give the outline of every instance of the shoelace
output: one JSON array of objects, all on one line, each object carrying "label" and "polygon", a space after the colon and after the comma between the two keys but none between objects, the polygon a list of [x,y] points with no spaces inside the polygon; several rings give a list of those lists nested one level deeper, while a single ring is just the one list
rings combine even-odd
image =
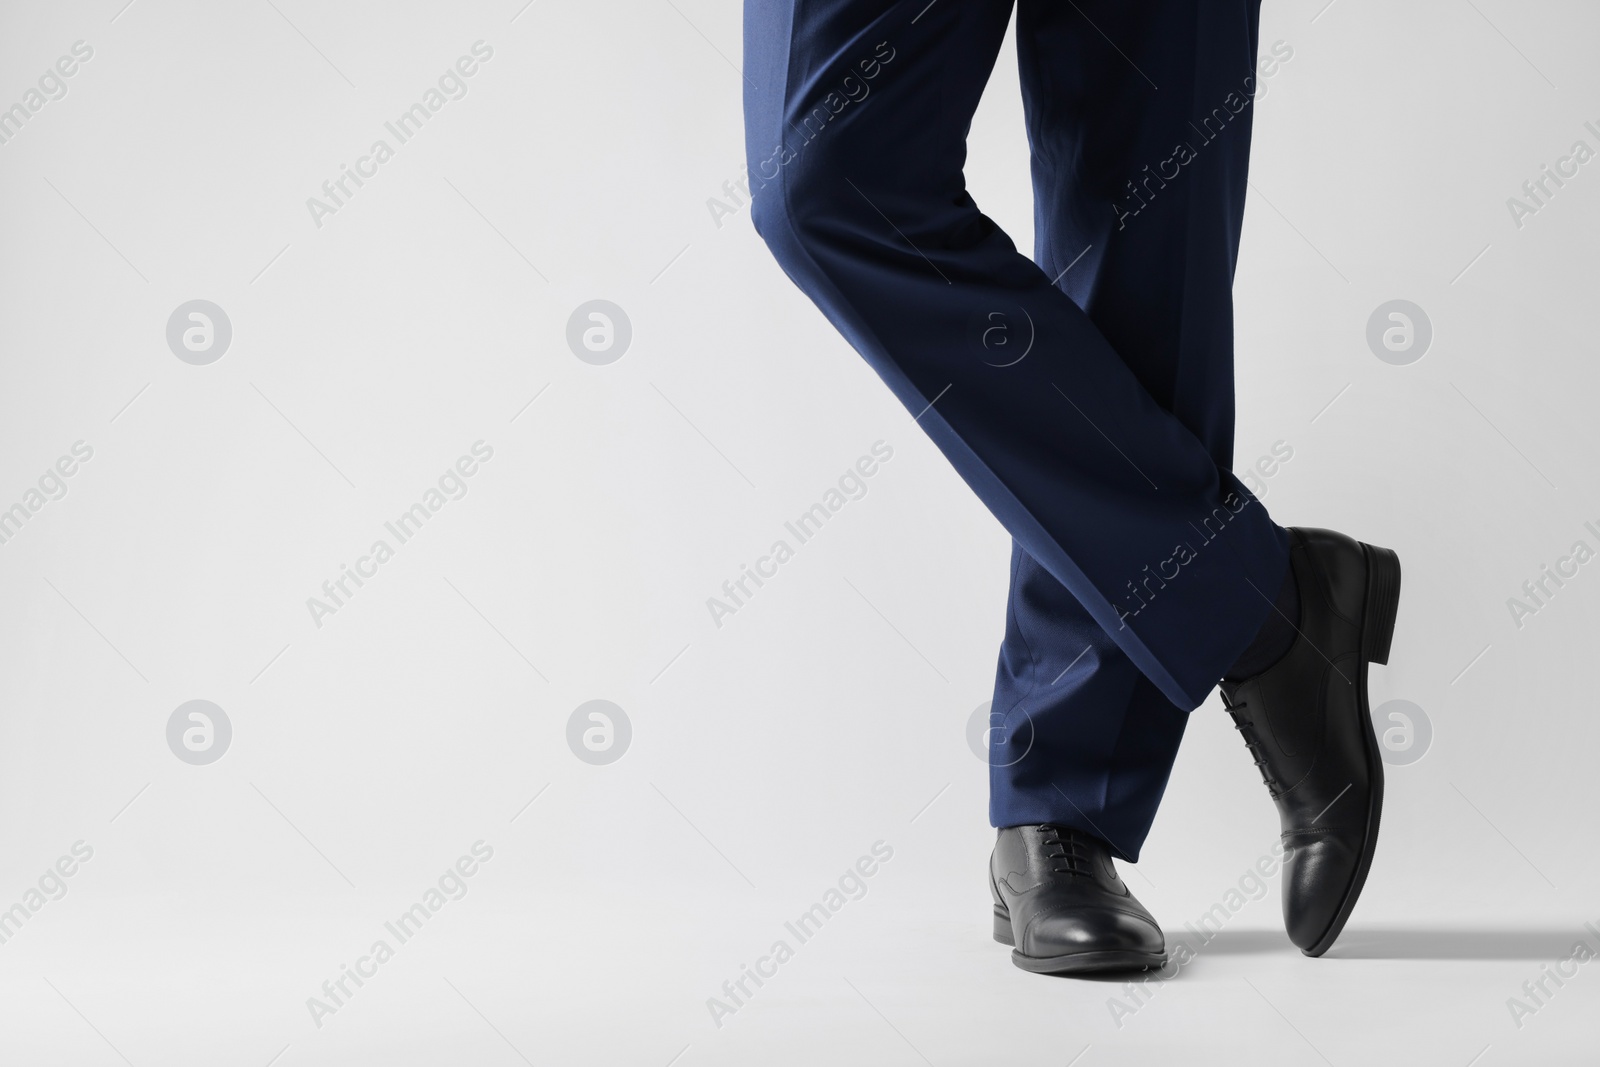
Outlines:
[{"label": "shoelace", "polygon": [[1048,846],[1056,846],[1058,850],[1046,853],[1047,858],[1052,860],[1052,870],[1058,873],[1086,876],[1090,874],[1090,857],[1079,854],[1080,840],[1077,834],[1069,828],[1058,827],[1053,825],[1042,825],[1038,828],[1044,836],[1043,843]]},{"label": "shoelace", "polygon": [[1249,707],[1247,702],[1233,703],[1224,692],[1222,697],[1225,708],[1233,719],[1235,729],[1240,731],[1254,762],[1265,784],[1274,798],[1278,795],[1280,783],[1271,772],[1265,757],[1265,751],[1255,730],[1253,720],[1244,716]]}]

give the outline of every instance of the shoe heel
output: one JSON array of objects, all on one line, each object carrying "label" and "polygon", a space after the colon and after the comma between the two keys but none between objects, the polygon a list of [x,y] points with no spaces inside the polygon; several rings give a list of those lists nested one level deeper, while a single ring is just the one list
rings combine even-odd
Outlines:
[{"label": "shoe heel", "polygon": [[1015,943],[1009,914],[1000,907],[996,905],[993,915],[993,934],[994,940],[1004,945],[1015,947]]},{"label": "shoe heel", "polygon": [[1381,664],[1388,663],[1397,615],[1401,583],[1401,569],[1398,555],[1390,549],[1363,544],[1367,565],[1367,606],[1363,637],[1363,656],[1366,661]]}]

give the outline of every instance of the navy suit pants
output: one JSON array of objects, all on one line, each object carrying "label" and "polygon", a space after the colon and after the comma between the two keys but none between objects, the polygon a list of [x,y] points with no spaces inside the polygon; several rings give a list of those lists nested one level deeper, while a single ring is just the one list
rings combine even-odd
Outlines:
[{"label": "navy suit pants", "polygon": [[1136,859],[1165,788],[1187,718],[1263,626],[1288,566],[1287,535],[1231,471],[1234,421],[1231,290],[1245,197],[1258,43],[1259,0],[1016,0],[1017,42],[1035,196],[1036,252],[1027,258],[968,195],[963,175],[968,128],[1012,18],[1013,0],[745,0],[746,137],[754,223],[782,267],[868,362],[1013,538],[1010,601],[991,711],[991,821],[997,826],[1055,822],[1097,835],[1125,859]]}]

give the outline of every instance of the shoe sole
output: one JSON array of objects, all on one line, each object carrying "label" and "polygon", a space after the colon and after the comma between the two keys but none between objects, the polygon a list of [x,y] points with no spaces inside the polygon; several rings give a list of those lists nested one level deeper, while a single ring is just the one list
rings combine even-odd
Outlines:
[{"label": "shoe sole", "polygon": [[1368,823],[1354,876],[1332,924],[1314,946],[1302,950],[1307,957],[1318,957],[1327,951],[1340,935],[1362,892],[1376,848],[1383,800],[1384,782],[1381,752],[1372,720],[1367,690],[1369,663],[1388,664],[1397,615],[1401,583],[1401,568],[1397,554],[1391,550],[1361,543],[1367,567],[1367,593],[1362,623],[1358,702],[1363,725],[1371,789]]},{"label": "shoe sole", "polygon": [[1009,913],[997,906],[994,911],[994,939],[1004,945],[1013,946],[1012,961],[1018,968],[1034,973],[1051,974],[1078,974],[1102,972],[1146,970],[1163,966],[1167,960],[1166,952],[1146,953],[1127,950],[1107,950],[1071,953],[1053,957],[1034,957],[1025,955],[1016,950]]}]

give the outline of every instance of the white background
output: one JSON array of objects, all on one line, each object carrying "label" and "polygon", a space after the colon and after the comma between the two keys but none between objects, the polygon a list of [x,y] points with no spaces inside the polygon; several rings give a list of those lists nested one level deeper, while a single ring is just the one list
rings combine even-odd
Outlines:
[{"label": "white background", "polygon": [[[1600,522],[1593,304],[1600,162],[1590,163],[1519,230],[1505,202],[1600,120],[1599,11],[1574,2],[1269,0],[1261,37],[1294,48],[1257,103],[1252,185],[1237,282],[1240,471],[1282,440],[1294,449],[1265,496],[1278,522],[1337,527],[1401,553],[1406,585],[1391,667],[1373,669],[1373,699],[1423,707],[1435,733],[1424,759],[1390,769],[1383,838],[1360,908],[1326,959],[1305,960],[1280,932],[1276,884],[1118,1026],[1119,985],[1024,975],[989,938],[987,776],[964,731],[992,687],[1010,542],[872,374],[772,262],[741,208],[717,226],[706,203],[742,171],[740,6],[732,0],[551,0],[438,4],[79,0],[3,6],[0,106],[10,106],[79,39],[95,53],[0,151],[0,507],[10,507],[79,439],[95,454],[0,552],[0,909],[17,902],[80,839],[94,856],[0,948],[0,1062],[20,1064],[916,1064],[1226,1062],[1589,1062],[1600,967],[1585,967],[1518,1028],[1506,1003],[1600,921],[1594,827],[1596,562],[1518,629],[1506,601]],[[1198,710],[1132,887],[1173,935],[1217,903],[1276,838],[1276,815],[1216,701]],[[1008,47],[973,130],[970,183],[980,206],[1031,248],[1029,189],[1014,58]],[[744,609],[714,628],[706,600],[881,438],[895,457]],[[895,853],[853,901],[720,1028],[706,1003],[879,839]],[[494,458],[336,614],[314,625],[306,604],[479,439]],[[411,942],[318,1028],[306,1004],[480,838],[495,854]],[[305,205],[479,39],[495,51],[454,99],[319,228]],[[581,763],[565,742],[569,714],[597,697],[617,702],[632,721],[632,747],[608,767]],[[1435,340],[1416,364],[1381,363],[1364,340],[1372,310],[1397,297],[1426,309]],[[596,297],[626,309],[634,340],[619,362],[593,367],[566,347],[568,316]],[[191,767],[166,746],[168,716],[197,697],[226,710],[234,738],[219,762]],[[234,340],[218,362],[192,367],[166,346],[168,315],[196,297],[224,308]]]}]

